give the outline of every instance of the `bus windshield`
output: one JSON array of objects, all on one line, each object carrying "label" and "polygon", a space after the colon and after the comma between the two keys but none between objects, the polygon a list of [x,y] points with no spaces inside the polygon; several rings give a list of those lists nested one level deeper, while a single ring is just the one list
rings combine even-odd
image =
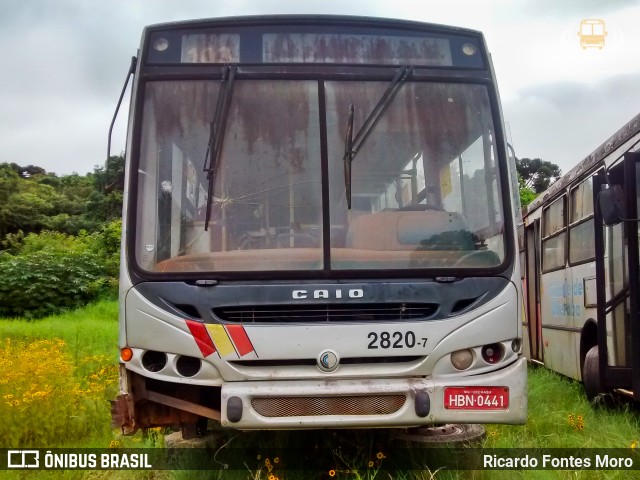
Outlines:
[{"label": "bus windshield", "polygon": [[[140,156],[138,168],[135,237],[135,260],[141,269],[152,272],[216,272],[405,269],[489,268],[499,266],[505,260],[504,216],[497,161],[495,134],[487,87],[483,84],[406,81],[388,104],[354,158],[351,170],[351,208],[347,207],[345,175],[345,134],[350,125],[349,110],[353,104],[353,132],[358,132],[389,86],[389,80],[353,81],[339,80],[237,79],[225,95],[229,101],[223,130],[217,162],[209,163],[208,151],[219,95],[227,87],[218,80],[188,80],[148,81],[144,90]],[[207,205],[210,219],[205,230]]]}]

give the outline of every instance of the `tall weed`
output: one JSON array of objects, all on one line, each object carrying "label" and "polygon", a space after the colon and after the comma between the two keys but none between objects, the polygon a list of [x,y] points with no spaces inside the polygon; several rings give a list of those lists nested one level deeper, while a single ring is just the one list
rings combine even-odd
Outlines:
[{"label": "tall weed", "polygon": [[0,345],[0,369],[4,374],[0,380],[0,448],[35,447],[49,447],[70,442],[76,445],[83,439],[93,436],[100,430],[108,429],[109,419],[105,404],[105,391],[117,383],[117,368],[108,355],[97,355],[83,358],[77,368],[66,350],[66,343],[58,338],[37,340],[29,342],[17,342],[7,338]]}]

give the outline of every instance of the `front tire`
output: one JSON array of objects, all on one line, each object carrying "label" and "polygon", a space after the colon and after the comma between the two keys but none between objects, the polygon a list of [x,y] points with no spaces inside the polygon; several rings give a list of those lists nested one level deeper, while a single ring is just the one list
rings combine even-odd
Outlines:
[{"label": "front tire", "polygon": [[486,434],[484,426],[479,424],[446,424],[444,425],[416,427],[404,430],[402,433],[396,436],[398,439],[413,443],[424,444],[449,444],[454,445],[479,443],[485,438]]},{"label": "front tire", "polygon": [[598,346],[593,346],[587,353],[584,360],[583,369],[583,382],[586,396],[589,401],[594,400],[599,395],[604,394],[600,376],[599,355]]}]

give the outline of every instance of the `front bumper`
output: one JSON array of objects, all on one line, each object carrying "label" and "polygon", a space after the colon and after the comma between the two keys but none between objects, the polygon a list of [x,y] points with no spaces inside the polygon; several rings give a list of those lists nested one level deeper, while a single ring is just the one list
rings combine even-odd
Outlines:
[{"label": "front bumper", "polygon": [[[221,390],[221,422],[223,426],[243,430],[269,429],[341,428],[387,427],[409,427],[429,424],[452,423],[493,423],[522,424],[526,422],[527,406],[526,360],[522,358],[500,370],[476,376],[451,376],[439,379],[413,378],[401,379],[264,381],[224,383]],[[505,387],[509,389],[509,408],[498,410],[478,410],[446,409],[444,403],[444,387],[486,387],[490,386]]]}]

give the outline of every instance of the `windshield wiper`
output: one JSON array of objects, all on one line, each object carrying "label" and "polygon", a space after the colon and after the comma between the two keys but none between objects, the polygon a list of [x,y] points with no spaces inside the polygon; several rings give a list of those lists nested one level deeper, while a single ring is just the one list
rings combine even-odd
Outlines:
[{"label": "windshield wiper", "polygon": [[343,157],[345,174],[345,188],[346,192],[347,208],[351,210],[351,164],[356,155],[379,121],[397,93],[414,70],[411,66],[403,66],[397,72],[381,98],[366,119],[357,134],[353,137],[354,105],[350,103],[347,129],[345,139],[345,152]]},{"label": "windshield wiper", "polygon": [[221,80],[221,84],[213,119],[210,125],[210,135],[206,152],[203,171],[207,173],[208,187],[204,230],[207,231],[210,220],[213,196],[214,182],[214,176],[222,149],[225,133],[231,99],[237,66],[232,65],[224,67]]}]

